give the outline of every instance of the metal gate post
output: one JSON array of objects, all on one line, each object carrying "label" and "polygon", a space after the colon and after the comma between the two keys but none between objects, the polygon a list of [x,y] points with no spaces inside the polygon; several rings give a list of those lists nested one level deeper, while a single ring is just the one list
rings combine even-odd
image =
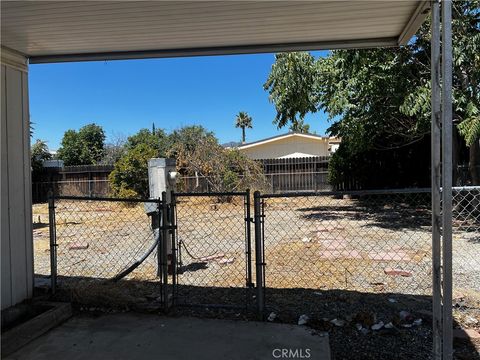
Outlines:
[{"label": "metal gate post", "polygon": [[166,192],[164,191],[161,198],[161,215],[161,225],[159,230],[161,234],[159,247],[160,253],[159,251],[160,264],[161,272],[160,272],[162,287],[161,291],[162,295],[164,310],[167,311],[168,309],[168,257],[167,253],[168,251],[168,247],[167,243],[169,238],[168,210]]},{"label": "metal gate post", "polygon": [[171,194],[170,198],[171,200],[170,207],[170,219],[171,227],[170,231],[172,244],[171,243],[172,255],[172,287],[172,306],[176,305],[175,304],[176,291],[177,279],[178,274],[177,271],[177,255],[176,232],[176,209],[175,211],[176,203],[176,199],[174,191],[171,191],[170,194]]},{"label": "metal gate post", "polygon": [[251,253],[251,221],[252,223],[251,215],[250,191],[248,188],[246,191],[244,204],[245,208],[245,216],[246,238],[246,250],[247,272],[246,285],[248,289],[253,286],[252,277],[252,267],[251,260],[252,262]]},{"label": "metal gate post", "polygon": [[254,210],[255,232],[255,247],[256,269],[256,277],[257,299],[257,310],[259,318],[262,320],[264,319],[264,308],[265,304],[264,293],[264,257],[263,253],[264,247],[263,242],[264,240],[262,234],[262,220],[263,222],[261,211],[261,200],[259,191],[254,191]]},{"label": "metal gate post", "polygon": [[56,232],[55,207],[55,202],[53,192],[51,189],[48,194],[49,221],[50,248],[50,261],[51,283],[51,290],[52,294],[56,294],[57,276],[57,255]]}]

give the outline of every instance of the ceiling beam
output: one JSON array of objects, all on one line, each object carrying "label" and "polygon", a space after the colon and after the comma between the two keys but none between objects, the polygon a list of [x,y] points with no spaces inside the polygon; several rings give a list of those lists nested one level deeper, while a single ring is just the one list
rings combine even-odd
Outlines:
[{"label": "ceiling beam", "polygon": [[250,45],[196,48],[156,50],[130,51],[101,52],[97,53],[70,54],[33,56],[29,58],[30,64],[65,62],[94,61],[120,60],[135,59],[160,58],[185,57],[202,56],[227,55],[244,54],[267,53],[294,51],[306,51],[323,50],[361,48],[386,47],[398,46],[397,38],[393,37],[387,38],[378,38],[355,40],[314,42],[305,42],[278,44]]}]

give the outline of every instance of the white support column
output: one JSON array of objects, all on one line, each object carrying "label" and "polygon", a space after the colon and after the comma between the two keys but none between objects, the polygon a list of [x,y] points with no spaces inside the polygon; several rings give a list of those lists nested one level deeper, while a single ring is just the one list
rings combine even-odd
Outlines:
[{"label": "white support column", "polygon": [[1,51],[1,177],[1,306],[2,310],[33,296],[33,254],[31,192],[30,141],[30,132],[28,98],[28,72],[27,58],[2,46]]}]

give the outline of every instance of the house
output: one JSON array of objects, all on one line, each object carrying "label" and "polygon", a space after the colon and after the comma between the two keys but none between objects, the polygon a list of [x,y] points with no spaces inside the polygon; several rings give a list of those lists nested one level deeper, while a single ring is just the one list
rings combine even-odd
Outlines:
[{"label": "house", "polygon": [[341,140],[337,138],[319,136],[318,135],[294,132],[289,133],[260,140],[239,146],[236,148],[252,159],[273,159],[294,158],[309,157],[328,156],[337,149]]}]

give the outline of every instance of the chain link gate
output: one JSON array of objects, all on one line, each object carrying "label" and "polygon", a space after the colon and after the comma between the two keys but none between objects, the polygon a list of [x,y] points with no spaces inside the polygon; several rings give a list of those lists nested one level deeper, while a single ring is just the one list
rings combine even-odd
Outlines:
[{"label": "chain link gate", "polygon": [[174,305],[188,305],[218,307],[248,308],[251,299],[250,290],[253,286],[251,262],[252,262],[251,235],[250,191],[241,192],[175,193],[172,198],[174,225],[176,232],[174,236],[175,269],[174,284]]},{"label": "chain link gate", "polygon": [[166,203],[165,193],[161,199],[96,198],[69,196],[49,196],[48,208],[49,224],[49,238],[48,253],[40,253],[36,248],[36,273],[50,275],[52,293],[63,292],[69,293],[79,305],[98,305],[134,308],[144,306],[137,301],[148,298],[165,311],[171,306],[171,287],[168,283],[168,262],[166,244],[162,239],[169,239],[168,234],[174,232],[169,218],[172,207]]}]

